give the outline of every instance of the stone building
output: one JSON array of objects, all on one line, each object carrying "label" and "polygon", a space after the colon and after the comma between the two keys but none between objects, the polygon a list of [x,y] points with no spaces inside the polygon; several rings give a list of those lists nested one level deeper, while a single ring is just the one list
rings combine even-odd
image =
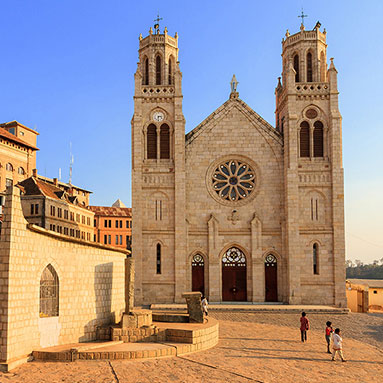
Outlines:
[{"label": "stone building", "polygon": [[36,166],[36,151],[39,150],[36,146],[37,137],[38,133],[16,121],[9,122],[0,124],[0,230],[1,228],[1,219],[5,196],[5,190],[7,186],[13,185],[32,175],[32,171]]},{"label": "stone building", "polygon": [[36,151],[39,150],[36,146],[37,137],[38,133],[16,121],[9,122],[0,124],[0,192],[4,192],[6,187],[14,184],[32,175],[32,171],[36,168]]},{"label": "stone building", "polygon": [[48,230],[53,231],[68,236],[88,241],[94,241],[94,213],[86,204],[89,200],[89,192],[77,187],[59,182],[56,178],[52,180],[38,175],[35,168],[32,176],[17,184],[22,193],[21,200],[24,216],[29,223],[37,225]]},{"label": "stone building", "polygon": [[131,243],[132,219],[131,208],[127,208],[119,198],[111,207],[103,206],[90,206],[91,211],[95,213],[94,220],[94,241],[107,245],[112,245],[112,246],[130,250],[131,248]]},{"label": "stone building", "polygon": [[247,301],[254,302],[275,301],[296,304],[327,304],[345,307],[345,273],[344,212],[341,121],[338,105],[337,72],[332,59],[328,68],[326,34],[319,25],[308,31],[302,26],[298,33],[291,35],[287,32],[282,42],[282,76],[276,88],[276,127],[272,126],[240,99],[235,76],[232,81],[229,99],[185,136],[185,120],[182,109],[182,76],[178,59],[178,36],[171,37],[165,28],[164,32],[150,30],[148,37],[139,37],[139,60],[135,78],[134,111],[132,122],[132,208],[134,219],[132,253],[136,261],[136,298],[139,303],[180,302],[183,291],[200,290],[213,302],[230,301]]}]

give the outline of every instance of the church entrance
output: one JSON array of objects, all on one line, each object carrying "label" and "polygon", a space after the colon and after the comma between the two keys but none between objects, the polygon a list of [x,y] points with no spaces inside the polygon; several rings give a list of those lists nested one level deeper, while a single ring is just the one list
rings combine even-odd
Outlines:
[{"label": "church entrance", "polygon": [[278,302],[277,277],[277,260],[275,256],[271,254],[268,254],[265,260],[265,302]]},{"label": "church entrance", "polygon": [[236,247],[232,247],[225,252],[222,259],[222,301],[246,301],[247,299],[246,257],[242,251]]},{"label": "church entrance", "polygon": [[199,254],[195,254],[192,259],[192,291],[200,291],[204,297],[205,294],[204,277],[204,261],[203,257]]}]

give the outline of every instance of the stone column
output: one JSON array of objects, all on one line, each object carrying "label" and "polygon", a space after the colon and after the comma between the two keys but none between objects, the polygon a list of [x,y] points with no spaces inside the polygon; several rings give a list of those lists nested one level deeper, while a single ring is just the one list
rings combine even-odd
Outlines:
[{"label": "stone column", "polygon": [[258,217],[254,213],[254,217],[250,224],[251,226],[251,254],[252,276],[252,285],[253,291],[252,302],[264,302],[264,271],[262,257],[262,226],[261,222]]},{"label": "stone column", "polygon": [[209,268],[209,300],[213,302],[217,302],[221,301],[221,294],[220,261],[218,255],[219,248],[218,227],[218,222],[214,215],[212,214],[208,222],[208,246]]},{"label": "stone column", "polygon": [[125,261],[125,313],[128,314],[134,309],[134,289],[135,269],[134,260],[131,258],[126,258]]}]

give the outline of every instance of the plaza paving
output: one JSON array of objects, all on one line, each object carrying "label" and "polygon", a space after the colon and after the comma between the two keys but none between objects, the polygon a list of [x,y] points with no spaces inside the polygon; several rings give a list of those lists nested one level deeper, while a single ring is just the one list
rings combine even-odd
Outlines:
[{"label": "plaza paving", "polygon": [[[218,345],[210,350],[171,358],[134,361],[77,361],[73,363],[32,362],[24,365],[7,374],[0,373],[0,382],[47,383],[69,382],[74,383],[128,383],[185,382],[287,382],[380,382],[383,375],[383,314],[358,314],[340,315],[310,314],[311,329],[308,343],[302,344],[299,339],[299,314],[234,313],[224,312],[211,314],[220,321],[220,340]],[[331,320],[333,324],[343,330],[344,344],[344,353],[348,363],[330,362],[330,356],[326,352],[323,330],[325,320]]]}]

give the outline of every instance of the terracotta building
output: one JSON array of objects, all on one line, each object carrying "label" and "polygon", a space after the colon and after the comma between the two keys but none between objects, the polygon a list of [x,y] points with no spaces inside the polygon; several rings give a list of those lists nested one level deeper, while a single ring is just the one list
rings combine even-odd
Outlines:
[{"label": "terracotta building", "polygon": [[73,186],[68,189],[68,184],[61,183],[56,179],[51,180],[47,178],[38,176],[36,170],[33,176],[17,184],[21,191],[21,201],[24,217],[28,222],[57,233],[87,241],[94,241],[94,214],[85,203],[84,199],[89,198],[89,190],[87,196],[82,195],[83,189]]},{"label": "terracotta building", "polygon": [[6,186],[13,185],[32,175],[32,171],[36,166],[36,151],[39,150],[36,146],[37,136],[39,133],[15,121],[0,124],[0,222],[4,203]]},{"label": "terracotta building", "polygon": [[233,75],[228,100],[185,136],[185,120],[182,109],[182,76],[178,59],[178,36],[169,36],[166,27],[163,33],[150,31],[148,36],[139,38],[139,60],[135,78],[134,111],[132,122],[132,210],[134,218],[132,253],[136,261],[136,303],[181,302],[183,292],[193,289],[203,291],[211,301],[248,301],[252,302],[275,301],[297,304],[324,304],[346,306],[345,282],[344,207],[341,118],[338,106],[337,72],[332,59],[328,68],[326,35],[318,23],[313,30],[306,30],[302,24],[300,32],[291,35],[288,31],[282,41],[282,76],[276,86],[276,127],[272,126],[240,99],[236,79]]},{"label": "terracotta building", "polygon": [[91,211],[95,214],[94,221],[94,241],[103,244],[130,250],[131,246],[132,226],[132,219],[131,208],[127,208],[119,199],[111,207],[101,206],[90,206]]}]

